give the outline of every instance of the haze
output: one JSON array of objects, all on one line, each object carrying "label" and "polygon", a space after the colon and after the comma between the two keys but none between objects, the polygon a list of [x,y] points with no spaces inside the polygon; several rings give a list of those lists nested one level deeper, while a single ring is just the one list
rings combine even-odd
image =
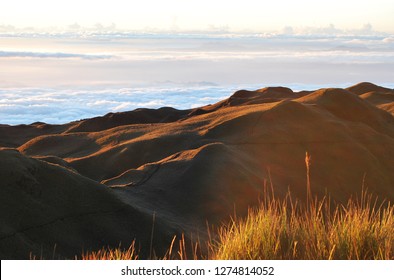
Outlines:
[{"label": "haze", "polygon": [[108,25],[113,24],[122,29],[154,29],[178,31],[183,30],[205,30],[213,28],[227,28],[233,31],[251,30],[256,31],[270,31],[279,30],[287,26],[295,28],[311,26],[320,27],[332,24],[342,29],[356,29],[363,25],[370,24],[377,30],[383,32],[394,32],[394,27],[392,17],[394,13],[394,2],[387,0],[365,1],[348,0],[320,1],[303,0],[295,1],[286,0],[274,1],[259,1],[255,0],[237,1],[210,0],[188,1],[177,0],[161,1],[152,0],[142,1],[128,1],[124,0],[102,1],[80,0],[60,1],[40,0],[36,1],[6,0],[0,4],[0,24],[21,27],[46,28],[63,27],[74,24],[89,26],[97,24]]}]

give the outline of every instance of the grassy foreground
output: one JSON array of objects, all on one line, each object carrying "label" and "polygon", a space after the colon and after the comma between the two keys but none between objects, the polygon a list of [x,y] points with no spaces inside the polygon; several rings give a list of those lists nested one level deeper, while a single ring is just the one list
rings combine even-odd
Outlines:
[{"label": "grassy foreground", "polygon": [[[234,259],[238,260],[261,259],[305,259],[309,260],[320,259],[394,259],[394,206],[389,204],[385,206],[377,206],[371,195],[363,192],[359,199],[350,199],[346,205],[336,205],[333,210],[328,198],[309,200],[306,205],[294,201],[289,193],[283,200],[268,194],[257,209],[250,209],[248,216],[242,220],[234,219],[227,225],[220,228],[215,238],[208,241],[208,253],[204,256],[198,256],[197,253],[189,257],[186,254],[184,239],[181,239],[179,249],[173,252],[174,239],[167,253],[162,259],[195,259],[199,258],[208,259]],[[138,259],[138,253],[133,243],[127,250],[113,249],[105,249],[95,252],[90,252],[83,254],[82,259]]]},{"label": "grassy foreground", "polygon": [[378,207],[372,203],[372,198],[364,193],[359,201],[349,200],[346,206],[338,205],[332,212],[328,199],[323,199],[319,201],[310,202],[307,208],[292,202],[291,195],[282,200],[273,198],[262,203],[259,209],[251,210],[246,219],[233,222],[220,230],[218,243],[214,248],[213,259],[306,259],[310,260],[317,259],[393,259],[394,255],[394,206]]},{"label": "grassy foreground", "polygon": [[[271,183],[271,191],[265,183],[263,200],[258,209],[250,209],[246,218],[239,220],[235,218],[227,225],[221,227],[215,236],[208,241],[206,253],[201,255],[202,244],[197,243],[186,246],[184,236],[179,240],[178,250],[174,250],[175,236],[166,254],[159,259],[203,259],[226,260],[256,260],[260,259],[283,260],[331,260],[335,259],[352,260],[394,260],[394,206],[389,203],[377,205],[377,198],[375,199],[363,189],[359,198],[348,200],[347,204],[333,204],[327,196],[319,200],[313,197],[311,188],[310,177],[311,156],[306,152],[305,160],[307,181],[306,196],[306,203],[303,204],[293,198],[290,192],[282,199],[274,197],[274,189]],[[82,255],[82,259],[138,259],[138,254],[134,241],[127,250],[115,249],[105,249],[95,252],[89,252]]]}]

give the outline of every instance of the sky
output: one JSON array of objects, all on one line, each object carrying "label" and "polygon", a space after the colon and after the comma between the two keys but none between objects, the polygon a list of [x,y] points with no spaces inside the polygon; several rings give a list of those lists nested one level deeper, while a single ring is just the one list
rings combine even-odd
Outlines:
[{"label": "sky", "polygon": [[227,97],[239,89],[256,89],[269,86],[286,86],[296,90],[311,90],[323,87],[345,87],[365,81],[393,88],[394,58],[394,1],[379,0],[283,1],[255,1],[247,0],[239,1],[203,0],[133,1],[127,0],[96,1],[84,0],[53,1],[38,0],[34,1],[0,0],[0,124],[25,124],[41,121],[49,123],[63,123],[113,112],[133,110],[140,107],[155,108],[167,106],[183,109],[214,103]]},{"label": "sky", "polygon": [[116,26],[117,28],[137,30],[152,29],[177,31],[182,30],[205,30],[215,28],[227,28],[232,31],[275,31],[289,26],[294,28],[328,26],[332,24],[341,29],[356,29],[369,24],[373,26],[375,30],[394,33],[394,0],[335,0],[325,1],[303,0],[246,0],[240,1],[218,0],[168,0],[164,1],[154,0],[135,1],[131,0],[70,0],[64,1],[42,0],[1,0],[0,5],[0,25],[9,25],[21,28],[27,27],[40,28],[46,28],[74,26],[93,26],[97,24],[104,26]]}]

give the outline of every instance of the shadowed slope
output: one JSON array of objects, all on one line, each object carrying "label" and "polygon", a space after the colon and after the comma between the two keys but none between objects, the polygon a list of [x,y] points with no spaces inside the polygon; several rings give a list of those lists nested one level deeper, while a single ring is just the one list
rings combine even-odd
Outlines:
[{"label": "shadowed slope", "polygon": [[0,147],[8,147],[15,148],[36,137],[43,135],[54,134],[61,133],[67,130],[70,125],[52,125],[41,123],[34,123],[30,125],[20,125],[14,126],[4,125],[0,125]]},{"label": "shadowed slope", "polygon": [[95,143],[95,140],[90,138],[88,134],[73,134],[47,135],[37,137],[20,146],[18,150],[25,154],[32,155],[39,155],[44,156],[55,155],[62,158],[66,158],[70,156],[74,157],[79,156],[85,156],[100,150],[101,147]]},{"label": "shadowed slope", "polygon": [[[143,244],[145,249],[142,254],[149,254],[146,250],[149,246],[150,241],[146,233],[152,228],[152,219],[151,215],[142,214],[131,206],[123,203],[114,196],[112,191],[102,185],[60,166],[25,157],[15,150],[0,150],[0,175],[2,179],[0,187],[0,216],[1,220],[0,239],[0,258],[24,259],[29,258],[30,253],[38,257],[49,258],[72,258],[76,255],[80,254],[82,249],[98,249],[107,245],[117,247],[119,243],[130,244],[135,237]],[[160,221],[157,221],[156,230],[161,236],[161,240],[157,242],[159,248],[170,241],[171,236],[167,236]]]},{"label": "shadowed slope", "polygon": [[137,109],[129,112],[115,113],[110,113],[102,117],[98,117],[90,119],[79,121],[66,132],[87,132],[100,131],[123,125],[135,124],[150,123],[162,123],[173,122],[178,120],[186,116],[190,111],[188,110],[179,110],[172,108],[168,107],[164,107],[156,110],[154,109]]}]

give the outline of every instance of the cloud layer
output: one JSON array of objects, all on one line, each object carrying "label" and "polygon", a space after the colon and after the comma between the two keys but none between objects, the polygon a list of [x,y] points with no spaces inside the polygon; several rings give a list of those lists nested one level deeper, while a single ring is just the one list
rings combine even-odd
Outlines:
[{"label": "cloud layer", "polygon": [[38,89],[0,89],[0,124],[28,124],[38,121],[55,124],[103,115],[109,112],[116,112],[132,110],[138,108],[158,108],[166,106],[175,107],[181,109],[186,109],[216,102],[228,96],[235,89],[229,88],[198,86],[185,87],[147,88],[132,89],[130,88],[117,88],[102,90],[96,89],[74,90]]},{"label": "cloud layer", "polygon": [[255,88],[273,85],[282,85],[300,89],[328,86],[347,86],[364,80],[392,87],[392,74],[394,70],[394,36],[387,34],[364,35],[332,34],[327,29],[323,35],[301,34],[296,30],[288,29],[280,34],[232,34],[224,32],[204,34],[146,34],[109,31],[85,34],[74,33],[50,34],[16,34],[0,35],[0,123],[15,124],[42,121],[50,123],[59,123],[106,114],[111,111],[123,111],[143,107],[157,108],[163,106],[172,106],[178,108],[189,108],[216,102],[240,88]]},{"label": "cloud layer", "polygon": [[108,59],[112,57],[109,55],[105,55],[83,54],[71,53],[67,53],[37,52],[32,52],[4,51],[0,51],[0,58],[44,58],[42,59],[50,58],[65,59],[69,58],[90,59]]}]

